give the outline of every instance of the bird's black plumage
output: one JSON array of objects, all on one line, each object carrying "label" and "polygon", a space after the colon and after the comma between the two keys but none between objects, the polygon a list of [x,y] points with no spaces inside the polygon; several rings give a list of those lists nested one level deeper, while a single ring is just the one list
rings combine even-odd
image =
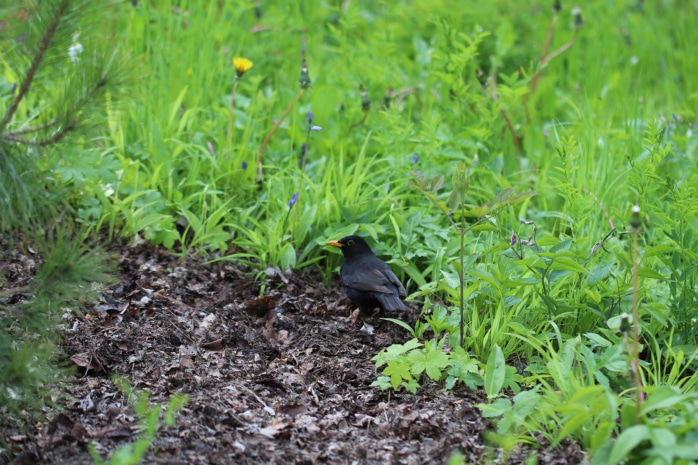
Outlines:
[{"label": "bird's black plumage", "polygon": [[404,287],[388,265],[374,254],[366,242],[360,236],[348,236],[336,241],[327,241],[328,245],[339,247],[345,257],[340,270],[340,278],[344,292],[350,299],[363,312],[367,312],[373,308],[380,307],[385,310],[392,310],[409,311],[408,307],[400,300],[407,295]]}]

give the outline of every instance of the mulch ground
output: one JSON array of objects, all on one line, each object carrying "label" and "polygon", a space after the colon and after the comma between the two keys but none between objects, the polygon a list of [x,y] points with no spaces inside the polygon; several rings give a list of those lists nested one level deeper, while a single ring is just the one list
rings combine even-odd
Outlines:
[{"label": "mulch ground", "polygon": [[[458,449],[468,463],[524,463],[532,448],[517,447],[510,455],[486,442],[485,434],[494,427],[482,417],[476,405],[485,401],[483,393],[460,388],[450,391],[435,383],[427,383],[417,394],[386,392],[370,385],[377,377],[371,358],[388,345],[406,341],[409,336],[403,328],[374,316],[352,321],[352,308],[343,298],[336,282],[326,288],[314,271],[286,274],[271,270],[256,279],[250,270],[229,262],[208,263],[194,256],[183,262],[158,248],[143,245],[120,249],[120,282],[102,292],[102,302],[85,315],[65,317],[63,350],[77,372],[57,388],[58,408],[49,408],[24,420],[24,427],[5,427],[0,432],[6,454],[0,456],[0,463],[92,464],[86,445],[91,444],[105,457],[120,446],[138,440],[138,420],[130,404],[111,379],[116,375],[128,381],[137,391],[150,391],[150,403],[164,405],[175,392],[190,397],[173,427],[163,426],[143,463],[160,464],[334,463],[339,464],[444,463]],[[3,254],[4,281],[10,288],[25,284],[34,260],[15,250]],[[579,464],[585,457],[575,443],[553,448],[536,448],[539,464]],[[416,307],[410,314],[390,315],[413,323],[418,314]],[[267,298],[257,299],[263,287]]]}]

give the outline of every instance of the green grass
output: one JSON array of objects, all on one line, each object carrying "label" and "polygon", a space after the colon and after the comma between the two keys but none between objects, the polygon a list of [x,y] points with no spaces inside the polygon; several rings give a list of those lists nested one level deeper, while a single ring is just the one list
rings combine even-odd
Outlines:
[{"label": "green grass", "polygon": [[[411,332],[420,344],[386,362],[395,383],[379,380],[380,387],[415,389],[427,379],[487,387],[495,396],[504,385],[525,388],[521,402],[492,410],[505,421],[500,434],[524,435],[537,430],[554,442],[569,435],[594,452],[607,450],[613,436],[630,427],[619,410],[633,404],[635,388],[627,335],[618,334],[622,313],[631,314],[637,298],[642,348],[639,372],[645,392],[668,383],[690,391],[696,384],[698,221],[695,109],[698,103],[697,4],[674,1],[585,2],[579,31],[567,2],[555,20],[551,4],[507,1],[461,4],[443,0],[398,2],[262,2],[262,18],[256,21],[253,2],[164,2],[119,5],[104,17],[117,45],[132,55],[133,102],[125,108],[107,106],[108,121],[90,172],[77,158],[66,158],[55,169],[57,178],[72,186],[82,222],[113,235],[140,236],[169,248],[246,263],[256,268],[319,266],[328,278],[340,259],[322,246],[327,239],[357,232],[372,238],[377,252],[388,259],[414,298],[427,297],[423,320]],[[460,296],[459,236],[442,211],[413,185],[415,169],[428,180],[443,175],[446,181],[431,200],[446,202],[451,190],[451,172],[462,161],[469,171],[469,185],[463,200],[470,221],[482,221],[465,235],[464,300],[467,351],[480,366],[464,365],[462,354],[415,372],[409,362],[457,345]],[[273,136],[263,156],[264,178],[258,183],[256,164],[262,143],[298,93],[302,57],[306,58],[312,83]],[[633,205],[641,206],[643,229],[638,245],[639,263],[633,261],[632,235],[625,234]],[[235,56],[247,57],[255,64],[238,82],[232,114],[230,106]],[[528,368],[517,379],[510,371],[491,371],[501,361],[523,360]],[[507,189],[536,196],[492,204]],[[365,121],[361,103],[361,84],[373,103]],[[554,24],[545,66],[539,66],[549,28]],[[308,142],[306,168],[299,169],[301,145]],[[308,134],[307,113],[322,130]],[[590,406],[588,397],[602,392],[605,400]],[[656,421],[655,411],[643,412],[642,422]],[[675,411],[689,422],[690,408]],[[640,279],[636,289],[631,282],[634,271]],[[390,107],[382,105],[392,88]],[[288,207],[294,192],[299,202]]]}]

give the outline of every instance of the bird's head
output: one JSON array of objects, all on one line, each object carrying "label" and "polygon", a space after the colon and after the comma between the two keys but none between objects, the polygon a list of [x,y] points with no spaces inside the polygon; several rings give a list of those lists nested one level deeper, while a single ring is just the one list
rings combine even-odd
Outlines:
[{"label": "bird's head", "polygon": [[348,258],[365,254],[373,254],[370,248],[363,238],[353,235],[344,237],[338,240],[327,241],[326,244],[332,246],[340,248],[344,256]]}]

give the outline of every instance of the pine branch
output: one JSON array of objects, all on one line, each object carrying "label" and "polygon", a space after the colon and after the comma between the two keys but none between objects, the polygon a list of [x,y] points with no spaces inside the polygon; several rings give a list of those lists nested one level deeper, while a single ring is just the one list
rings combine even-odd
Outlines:
[{"label": "pine branch", "polygon": [[58,120],[54,119],[42,125],[21,130],[8,132],[0,135],[0,139],[19,144],[35,146],[48,146],[56,143],[63,139],[68,133],[77,127],[77,120],[75,117],[82,109],[92,101],[99,91],[103,90],[107,83],[107,76],[106,72],[97,82],[87,94],[79,98],[73,107],[68,110],[65,115],[69,121],[67,124],[63,124],[58,131],[51,136],[40,140],[29,140],[20,136],[46,129],[59,124]]},{"label": "pine branch", "polygon": [[58,142],[62,139],[72,130],[76,127],[75,121],[68,125],[61,128],[60,130],[50,137],[41,140],[35,141],[29,140],[19,137],[8,134],[0,134],[0,138],[7,141],[26,145],[39,146],[46,146],[54,144]]},{"label": "pine branch", "polygon": [[22,82],[19,91],[6,112],[0,124],[0,133],[5,128],[12,118],[16,111],[21,101],[28,91],[33,81],[37,71],[49,47],[51,41],[56,32],[59,24],[68,7],[69,0],[62,0],[54,15],[53,19],[42,38],[40,42],[38,50],[25,77]]},{"label": "pine branch", "polygon": [[14,137],[40,131],[51,127],[56,125],[58,121],[54,119],[46,123],[36,126],[29,127],[25,129],[13,131],[6,132],[3,136],[9,136]]}]

